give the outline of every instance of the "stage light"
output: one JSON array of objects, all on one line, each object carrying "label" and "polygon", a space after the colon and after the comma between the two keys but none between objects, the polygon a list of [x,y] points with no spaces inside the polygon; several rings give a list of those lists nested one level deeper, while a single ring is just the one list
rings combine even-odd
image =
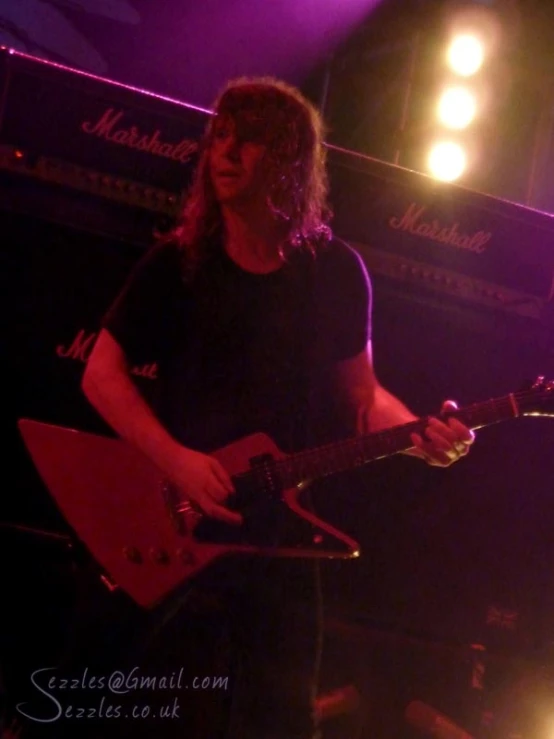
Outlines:
[{"label": "stage light", "polygon": [[460,144],[449,141],[443,141],[435,144],[431,149],[428,158],[428,167],[431,175],[437,179],[448,182],[456,180],[462,175],[466,168],[467,164],[467,157],[463,148]]},{"label": "stage light", "polygon": [[474,75],[482,66],[485,56],[485,48],[483,43],[477,35],[472,33],[460,33],[454,37],[447,51],[447,59],[450,66],[455,73],[461,76],[466,77]]},{"label": "stage light", "polygon": [[444,91],[439,101],[437,109],[438,117],[441,123],[450,128],[459,130],[465,128],[474,120],[477,110],[477,103],[475,95],[469,90],[463,87],[450,87]]}]

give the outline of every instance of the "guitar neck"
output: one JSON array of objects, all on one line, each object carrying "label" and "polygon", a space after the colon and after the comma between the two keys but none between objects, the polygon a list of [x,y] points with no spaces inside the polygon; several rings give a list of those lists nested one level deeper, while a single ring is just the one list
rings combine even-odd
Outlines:
[{"label": "guitar neck", "polygon": [[[421,418],[416,421],[381,431],[358,436],[316,448],[293,454],[275,463],[277,473],[284,487],[292,487],[309,480],[313,480],[358,467],[367,463],[405,451],[414,446],[410,436],[414,433],[421,434],[428,423],[428,418]],[[456,418],[473,430],[515,418],[519,415],[519,407],[513,394],[479,403],[441,415],[442,419]]]}]

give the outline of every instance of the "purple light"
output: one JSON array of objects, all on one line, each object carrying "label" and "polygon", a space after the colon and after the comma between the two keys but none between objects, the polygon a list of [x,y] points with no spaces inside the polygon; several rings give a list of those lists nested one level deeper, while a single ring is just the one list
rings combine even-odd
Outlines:
[{"label": "purple light", "polygon": [[182,16],[173,25],[174,33],[157,53],[156,66],[160,68],[170,63],[173,71],[181,65],[183,98],[204,105],[209,104],[222,85],[230,78],[246,75],[275,75],[297,84],[307,72],[336,48],[371,12],[382,0],[277,0],[261,3],[250,0],[207,0],[178,9]]}]

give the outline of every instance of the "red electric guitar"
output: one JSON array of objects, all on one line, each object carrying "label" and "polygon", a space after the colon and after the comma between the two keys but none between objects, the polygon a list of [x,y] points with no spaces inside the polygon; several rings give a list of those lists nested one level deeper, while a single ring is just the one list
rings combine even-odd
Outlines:
[{"label": "red electric guitar", "polygon": [[[237,492],[231,505],[243,514],[244,524],[237,528],[206,517],[178,493],[153,464],[124,441],[22,418],[17,425],[38,471],[69,525],[112,580],[141,606],[152,607],[219,557],[239,552],[284,557],[356,558],[359,554],[358,543],[302,507],[302,491],[309,482],[401,452],[411,447],[410,433],[424,429],[426,419],[289,455],[283,454],[265,434],[254,434],[212,453],[232,476]],[[465,407],[449,414],[474,430],[521,416],[554,416],[554,382],[539,378],[529,389]]]}]

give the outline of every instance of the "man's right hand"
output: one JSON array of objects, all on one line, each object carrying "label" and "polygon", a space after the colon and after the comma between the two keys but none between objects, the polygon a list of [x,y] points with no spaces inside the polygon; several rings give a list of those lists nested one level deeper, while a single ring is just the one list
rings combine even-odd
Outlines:
[{"label": "man's right hand", "polygon": [[243,521],[240,515],[227,509],[222,504],[234,490],[230,477],[218,461],[211,457],[183,446],[168,433],[145,400],[133,380],[129,370],[129,361],[121,346],[108,330],[102,327],[86,366],[82,383],[84,393],[93,406],[116,432],[121,437],[145,454],[176,486],[181,493],[197,505],[206,514],[231,524],[239,524]]},{"label": "man's right hand", "polygon": [[182,494],[199,506],[205,514],[212,517],[233,525],[240,525],[243,520],[241,515],[228,509],[222,504],[235,490],[229,474],[217,460],[210,456],[181,446],[172,460],[168,474],[170,478]]}]

